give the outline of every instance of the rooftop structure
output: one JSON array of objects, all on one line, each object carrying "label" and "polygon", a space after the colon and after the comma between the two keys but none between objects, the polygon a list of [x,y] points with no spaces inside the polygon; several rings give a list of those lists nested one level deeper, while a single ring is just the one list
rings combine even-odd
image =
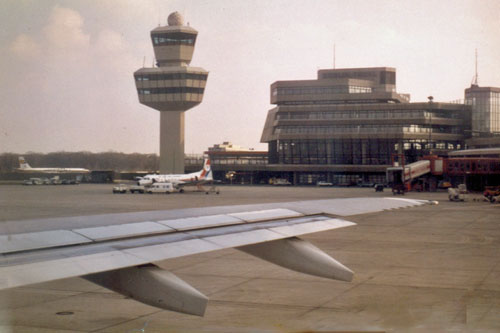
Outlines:
[{"label": "rooftop structure", "polygon": [[500,88],[494,87],[481,87],[476,84],[472,84],[470,88],[465,89],[465,98],[466,104],[472,105],[472,137],[478,137],[487,136],[493,133],[500,134]]},{"label": "rooftop structure", "polygon": [[139,69],[134,74],[135,81],[140,103],[160,111],[160,152],[159,169],[160,173],[184,173],[184,112],[201,103],[208,75],[207,71],[202,68],[189,66],[193,53],[198,32],[193,28],[183,25],[183,18],[177,11],[168,16],[168,26],[160,26],[151,31],[151,38],[154,49],[157,67]]},{"label": "rooftop structure", "polygon": [[277,81],[271,85],[271,103],[281,105],[290,105],[299,104],[303,105],[312,104],[347,104],[370,103],[406,103],[410,101],[410,96],[407,94],[400,94],[396,93],[396,69],[387,67],[380,67],[376,68],[364,68],[334,69],[318,70],[318,80],[307,80]]},{"label": "rooftop structure", "polygon": [[236,145],[226,141],[221,144],[214,144],[214,146],[213,147],[209,147],[208,150],[209,152],[216,151],[252,151],[255,149],[251,148],[245,148],[238,145]]}]

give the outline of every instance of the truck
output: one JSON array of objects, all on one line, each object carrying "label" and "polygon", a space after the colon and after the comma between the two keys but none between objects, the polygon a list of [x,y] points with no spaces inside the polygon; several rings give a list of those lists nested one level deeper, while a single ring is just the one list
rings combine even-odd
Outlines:
[{"label": "truck", "polygon": [[452,201],[465,201],[467,192],[466,185],[464,184],[459,184],[457,188],[450,187],[447,189],[448,193],[449,200]]},{"label": "truck", "polygon": [[172,183],[162,183],[158,182],[160,183],[154,183],[145,190],[147,194],[148,193],[150,194],[157,193],[162,193],[169,194],[174,192],[176,190],[175,189]]},{"label": "truck", "polygon": [[37,178],[31,177],[33,178],[29,178],[29,180],[24,180],[23,183],[25,185],[42,185],[43,183],[43,179],[41,178]]},{"label": "truck", "polygon": [[287,179],[281,178],[276,178],[272,180],[272,185],[279,186],[287,186],[292,185]]},{"label": "truck", "polygon": [[145,186],[139,185],[133,185],[129,187],[130,194],[131,193],[145,193],[146,189]]},{"label": "truck", "polygon": [[492,203],[497,202],[500,198],[500,186],[486,186],[484,191],[483,194],[486,199]]},{"label": "truck", "polygon": [[117,193],[125,194],[127,191],[127,186],[124,184],[119,184],[118,186],[114,186],[112,190],[112,191],[114,194]]}]

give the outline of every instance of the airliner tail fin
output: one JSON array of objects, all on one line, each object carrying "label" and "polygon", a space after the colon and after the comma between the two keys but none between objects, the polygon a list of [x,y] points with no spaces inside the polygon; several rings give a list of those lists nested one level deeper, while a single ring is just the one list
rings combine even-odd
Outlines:
[{"label": "airliner tail fin", "polygon": [[22,156],[19,156],[19,161],[20,169],[31,169],[31,167]]},{"label": "airliner tail fin", "polygon": [[204,160],[203,169],[201,170],[200,179],[207,180],[213,180],[213,174],[211,168],[210,160],[211,159],[207,158]]}]

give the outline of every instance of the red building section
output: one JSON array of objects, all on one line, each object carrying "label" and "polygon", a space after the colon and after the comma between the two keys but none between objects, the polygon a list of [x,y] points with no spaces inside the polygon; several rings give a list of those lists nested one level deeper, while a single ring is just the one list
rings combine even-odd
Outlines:
[{"label": "red building section", "polygon": [[445,172],[446,174],[451,176],[460,175],[483,175],[500,174],[500,158],[449,158],[444,160]]},{"label": "red building section", "polygon": [[422,160],[405,166],[403,161],[401,166],[387,168],[387,180],[398,193],[412,189],[423,189],[434,190],[440,186],[455,186],[461,183],[465,183],[468,188],[475,190],[481,190],[488,185],[500,185],[500,158],[496,157],[442,157],[435,155],[425,156]]},{"label": "red building section", "polygon": [[460,183],[465,183],[468,189],[479,191],[484,189],[485,186],[500,185],[500,158],[494,157],[449,157],[427,156],[423,158],[431,161],[431,174],[438,179],[447,180],[454,186]]},{"label": "red building section", "polygon": [[470,175],[485,175],[500,174],[500,158],[484,158],[476,157],[472,158],[468,157],[454,158],[446,158],[434,156],[427,156],[423,158],[431,161],[431,173],[434,175],[459,176]]}]

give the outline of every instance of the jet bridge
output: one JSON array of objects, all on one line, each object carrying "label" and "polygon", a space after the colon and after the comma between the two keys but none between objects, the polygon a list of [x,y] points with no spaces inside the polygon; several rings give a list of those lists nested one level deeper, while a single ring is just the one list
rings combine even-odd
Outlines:
[{"label": "jet bridge", "polygon": [[406,165],[390,167],[386,169],[386,176],[387,182],[392,188],[394,194],[404,194],[404,191],[408,189],[408,187],[412,180],[431,172],[431,161],[427,160],[422,160]]}]

